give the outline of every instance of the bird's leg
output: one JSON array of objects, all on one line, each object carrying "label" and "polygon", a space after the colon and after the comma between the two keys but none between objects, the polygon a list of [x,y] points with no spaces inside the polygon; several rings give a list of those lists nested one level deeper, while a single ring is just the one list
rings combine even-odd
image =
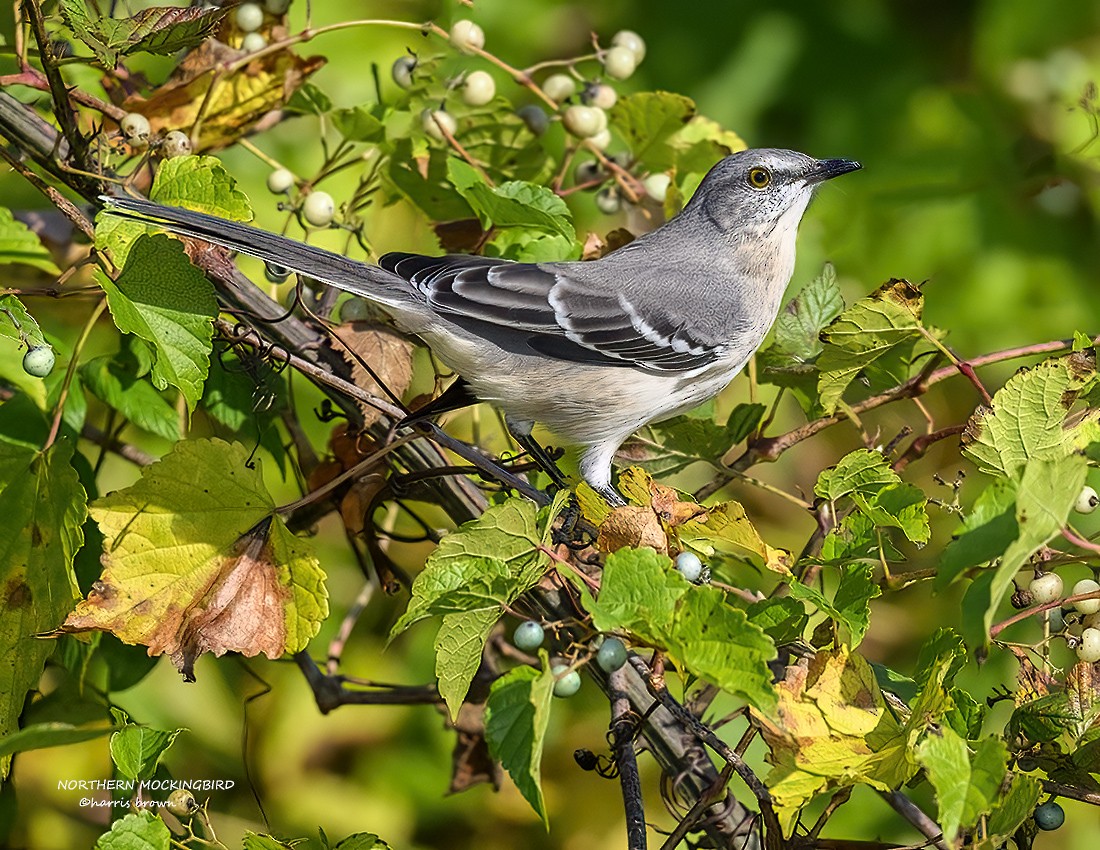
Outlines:
[{"label": "bird's leg", "polygon": [[557,466],[555,460],[531,435],[531,423],[519,422],[506,417],[505,421],[509,431],[515,440],[548,475],[555,486],[560,489],[568,490],[569,486],[563,474]]}]

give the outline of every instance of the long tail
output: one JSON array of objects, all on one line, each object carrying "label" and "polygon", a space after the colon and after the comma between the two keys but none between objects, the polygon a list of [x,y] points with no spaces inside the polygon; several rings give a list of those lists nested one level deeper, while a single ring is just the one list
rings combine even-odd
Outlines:
[{"label": "long tail", "polygon": [[402,279],[374,265],[358,261],[241,223],[178,207],[162,205],[148,200],[125,197],[101,196],[106,212],[160,227],[171,233],[200,239],[262,260],[380,303],[395,306],[406,305],[411,300],[408,284]]}]

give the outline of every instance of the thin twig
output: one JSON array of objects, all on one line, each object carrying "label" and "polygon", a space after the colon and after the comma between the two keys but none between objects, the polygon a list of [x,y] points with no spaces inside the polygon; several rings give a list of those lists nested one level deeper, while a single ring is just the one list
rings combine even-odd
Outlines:
[{"label": "thin twig", "polygon": [[927,838],[931,844],[940,850],[950,850],[949,845],[943,840],[942,831],[937,823],[925,813],[903,793],[896,791],[880,792],[880,794],[887,803]]}]

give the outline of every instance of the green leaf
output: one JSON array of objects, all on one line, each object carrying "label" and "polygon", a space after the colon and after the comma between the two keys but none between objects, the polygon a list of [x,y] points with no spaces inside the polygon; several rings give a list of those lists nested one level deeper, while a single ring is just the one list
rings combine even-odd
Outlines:
[{"label": "green leaf", "polygon": [[217,313],[217,306],[211,283],[191,264],[178,240],[158,236],[140,236],[129,250],[125,267],[114,282],[98,268],[96,278],[106,293],[109,308],[119,329],[152,343],[156,354],[152,375],[153,384],[162,390],[170,385],[178,387],[191,411],[202,395],[202,386],[209,369],[209,357],[213,332],[212,322]]},{"label": "green leaf", "polygon": [[60,275],[60,270],[53,261],[51,255],[36,235],[23,223],[15,219],[11,211],[5,207],[0,207],[0,265],[17,263],[32,266],[52,275]]},{"label": "green leaf", "polygon": [[115,409],[136,426],[173,442],[180,438],[179,416],[175,408],[146,380],[135,377],[134,361],[124,350],[114,355],[102,356],[86,362],[80,368],[80,375],[84,385],[90,392],[110,407]]},{"label": "green leaf", "polygon": [[669,558],[650,549],[634,549],[624,548],[608,555],[603,572],[598,600],[584,599],[585,607],[592,615],[594,627],[601,631],[629,630],[649,642],[659,643],[663,634],[671,624],[677,603],[685,594],[691,585],[673,568]]},{"label": "green leaf", "polygon": [[458,713],[480,664],[486,641],[501,615],[499,608],[494,608],[444,615],[435,639],[435,671],[438,681],[438,689],[448,708],[452,720],[457,720]]},{"label": "green leaf", "polygon": [[261,463],[245,447],[216,439],[179,441],[160,461],[144,469],[136,484],[95,501],[90,511],[105,536],[104,571],[90,594],[64,622],[65,631],[108,630],[127,643],[146,645],[151,655],[168,654],[187,678],[191,678],[195,659],[202,653],[236,651],[250,657],[262,653],[273,659],[303,649],[329,611],[323,573],[308,543],[294,536],[274,511],[274,504],[264,485]]},{"label": "green leaf", "polygon": [[821,274],[804,287],[786,306],[780,313],[774,326],[774,348],[788,357],[803,362],[811,362],[820,354],[824,347],[820,337],[821,332],[841,314],[844,308],[844,301],[840,291],[835,268],[827,262]]},{"label": "green leaf", "polygon": [[952,844],[960,828],[975,825],[981,816],[990,812],[998,799],[1000,787],[1005,775],[1008,753],[1004,743],[998,738],[988,737],[977,743],[973,755],[969,751],[967,741],[948,728],[942,727],[929,733],[917,748],[916,754],[936,792],[939,809],[939,822],[947,842]]},{"label": "green leaf", "polygon": [[1013,776],[1008,790],[993,808],[985,824],[985,838],[974,845],[975,850],[998,850],[1006,845],[1009,840],[1032,814],[1037,805],[1043,790],[1041,783],[1037,779],[1017,773]]},{"label": "green leaf", "polygon": [[362,107],[353,107],[334,111],[331,115],[334,127],[349,141],[358,142],[376,142],[384,137],[384,127],[381,121],[368,110]]},{"label": "green leaf", "polygon": [[311,82],[305,82],[295,90],[285,107],[286,111],[294,113],[318,115],[325,115],[333,109],[333,104],[330,98],[319,88]]},{"label": "green leaf", "polygon": [[821,374],[818,383],[822,407],[827,414],[834,412],[845,391],[858,374],[902,345],[920,340],[920,322],[924,299],[918,288],[905,281],[894,280],[881,287],[869,297],[859,300],[845,311],[822,332],[823,349],[816,362]]},{"label": "green leaf", "polygon": [[1059,457],[1073,450],[1078,429],[1096,418],[1095,412],[1071,429],[1064,428],[1066,415],[1080,392],[1096,375],[1094,358],[1085,351],[1049,360],[1016,374],[994,395],[991,407],[979,409],[968,422],[962,438],[963,452],[986,473],[1010,477],[1029,459]]},{"label": "green leaf", "polygon": [[0,758],[5,758],[19,752],[75,744],[105,736],[114,732],[111,726],[78,726],[63,722],[44,722],[28,726],[16,732],[0,737]]},{"label": "green leaf", "polygon": [[248,831],[246,831],[242,844],[243,850],[294,850],[294,845],[278,839],[273,836],[266,834],[258,834]]},{"label": "green leaf", "polygon": [[541,786],[541,761],[545,735],[549,719],[554,677],[550,671],[546,654],[542,651],[543,668],[540,672],[528,667],[517,667],[499,678],[492,685],[486,707],[485,733],[491,754],[509,774],[519,790],[549,829],[549,824]]},{"label": "green leaf", "polygon": [[749,606],[746,612],[750,623],[761,629],[777,645],[792,643],[801,639],[809,618],[802,603],[789,597],[779,597],[759,601]]},{"label": "green leaf", "polygon": [[171,843],[171,834],[165,822],[146,809],[138,812],[128,814],[113,823],[109,832],[100,836],[95,845],[95,850],[169,850]]},{"label": "green leaf", "polygon": [[731,412],[727,420],[725,427],[730,447],[736,445],[744,440],[756,430],[766,411],[766,405],[755,403],[739,403]]},{"label": "green leaf", "polygon": [[127,722],[111,735],[109,748],[112,760],[122,777],[135,781],[152,779],[162,758],[182,730],[161,730]]},{"label": "green leaf", "polygon": [[811,602],[822,612],[839,624],[846,627],[850,633],[850,646],[854,649],[861,641],[869,626],[870,610],[870,600],[880,595],[882,591],[873,579],[872,565],[860,563],[842,565],[840,581],[831,601],[816,589],[793,580],[789,586],[792,598]]},{"label": "green leaf", "polygon": [[483,512],[482,516],[465,524],[444,538],[425,563],[425,567],[414,581],[408,608],[391,630],[391,639],[419,621],[429,616],[466,611],[500,609],[538,582],[545,570],[545,555],[539,551],[540,539],[535,505],[527,500],[514,498]]},{"label": "green leaf", "polygon": [[378,835],[370,833],[356,833],[345,838],[339,842],[335,846],[334,850],[390,850],[390,845],[380,838]]},{"label": "green leaf", "polygon": [[0,318],[0,337],[6,337],[30,348],[48,344],[36,320],[31,316],[22,303],[15,295],[0,295],[0,314],[7,318]]},{"label": "green leaf", "polygon": [[473,215],[470,206],[448,180],[450,158],[442,149],[432,149],[427,156],[425,174],[420,170],[425,161],[414,156],[412,140],[402,138],[395,146],[386,166],[382,173],[384,185],[391,187],[390,194],[396,197],[404,197],[426,214],[431,220],[441,222],[468,219]]},{"label": "green leaf", "polygon": [[993,480],[979,495],[962,525],[945,548],[934,583],[937,590],[945,588],[967,569],[993,560],[1001,556],[1009,545],[1019,536],[1015,507],[1017,485],[1012,479],[997,478]]},{"label": "green leaf", "polygon": [[927,513],[927,498],[919,488],[902,482],[899,476],[891,468],[881,453],[866,449],[859,449],[845,456],[836,466],[821,473],[815,486],[815,494],[834,502],[846,497],[851,498],[859,510],[878,527],[897,527],[913,542],[923,543],[928,540],[930,532]]},{"label": "green leaf", "polygon": [[535,228],[560,235],[571,241],[576,238],[569,209],[563,200],[546,187],[524,181],[511,181],[495,187],[490,187],[479,172],[463,160],[451,156],[447,161],[447,173],[450,181],[478,216],[484,226]]},{"label": "green leaf", "polygon": [[626,142],[633,156],[651,170],[665,170],[674,164],[676,152],[668,143],[672,136],[682,130],[695,114],[695,103],[683,95],[661,91],[637,93],[620,98],[612,108],[609,116],[611,126]]},{"label": "green leaf", "polygon": [[1083,486],[1087,472],[1087,460],[1081,455],[1068,455],[1053,459],[1034,458],[1025,464],[1018,487],[1016,502],[1016,519],[1020,532],[1019,537],[1008,546],[989,584],[975,582],[968,588],[963,605],[982,611],[981,634],[975,633],[973,620],[965,616],[963,622],[971,645],[984,645],[998,607],[1013,584],[1013,579],[1035,552],[1055,537],[1066,524],[1069,514]]},{"label": "green leaf", "polygon": [[[71,564],[83,541],[83,524],[87,514],[85,492],[70,462],[74,449],[67,439],[61,439],[44,454],[0,441],[0,582],[5,603],[0,606],[0,740],[15,732],[27,693],[37,686],[46,660],[54,649],[53,642],[40,639],[38,635],[56,629],[79,595]],[[0,780],[7,776],[11,757],[0,758]]]},{"label": "green leaf", "polygon": [[150,193],[150,199],[166,205],[183,207],[236,221],[250,221],[253,217],[253,211],[247,197],[237,186],[236,180],[227,172],[217,158],[206,156],[184,156],[163,160],[159,166]]},{"label": "green leaf", "polygon": [[61,11],[66,23],[77,37],[92,50],[100,61],[109,69],[116,66],[120,55],[142,52],[163,55],[198,45],[211,35],[230,9],[195,7],[188,8],[158,7],[143,9],[119,19],[90,15],[85,0],[61,0]]},{"label": "green leaf", "polygon": [[575,259],[579,258],[580,250],[575,241],[562,235],[514,227],[499,229],[484,246],[484,255],[528,263],[547,262]]}]

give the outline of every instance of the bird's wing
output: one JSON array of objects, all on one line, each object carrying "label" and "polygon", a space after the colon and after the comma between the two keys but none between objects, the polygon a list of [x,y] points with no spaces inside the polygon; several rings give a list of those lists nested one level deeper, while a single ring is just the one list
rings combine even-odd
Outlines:
[{"label": "bird's wing", "polygon": [[520,338],[529,349],[562,360],[638,367],[658,372],[689,372],[709,365],[725,354],[725,346],[670,321],[665,314],[642,313],[626,293],[599,285],[598,280],[576,268],[584,264],[526,264],[497,259],[459,255],[436,257],[391,252],[380,259],[381,267],[401,277],[419,290],[434,311],[474,334],[500,341],[501,337]]}]

